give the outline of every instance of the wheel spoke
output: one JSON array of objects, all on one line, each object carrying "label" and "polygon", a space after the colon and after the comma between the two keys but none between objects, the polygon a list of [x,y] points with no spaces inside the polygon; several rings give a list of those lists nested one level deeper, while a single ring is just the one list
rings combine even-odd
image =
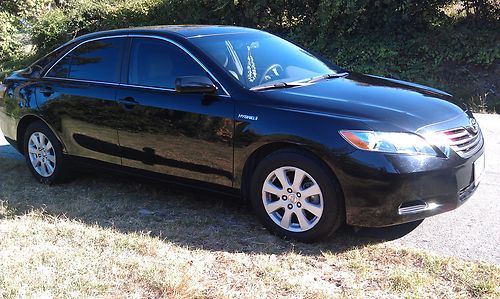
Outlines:
[{"label": "wheel spoke", "polygon": [[34,144],[36,148],[40,148],[40,143],[38,138],[38,134],[33,134],[31,138],[30,138],[33,143]]},{"label": "wheel spoke", "polygon": [[263,191],[273,194],[279,197],[281,192],[281,189],[280,189],[276,186],[270,182],[265,182],[263,187]]},{"label": "wheel spoke", "polygon": [[286,188],[290,186],[290,183],[289,183],[285,173],[285,168],[280,168],[276,170],[275,169],[274,173],[280,182],[283,188]]},{"label": "wheel spoke", "polygon": [[270,214],[285,206],[285,202],[284,202],[280,200],[276,200],[278,201],[271,202],[267,204],[265,204],[265,208],[268,213]]},{"label": "wheel spoke", "polygon": [[318,206],[306,201],[303,201],[303,207],[302,205],[303,210],[306,210],[311,213],[317,217],[321,217],[322,213],[322,208],[319,206]]},{"label": "wheel spoke", "polygon": [[322,192],[321,191],[318,185],[316,184],[302,191],[301,192],[302,198],[307,198],[311,196],[318,195]]},{"label": "wheel spoke", "polygon": [[298,168],[295,168],[294,177],[292,187],[293,190],[299,191],[301,190],[300,187],[303,181],[305,176],[305,172],[302,170]]},{"label": "wheel spoke", "polygon": [[39,157],[35,157],[30,159],[33,167],[36,169],[38,166],[40,162],[38,158]]},{"label": "wheel spoke", "polygon": [[51,163],[55,163],[56,162],[55,157],[54,155],[49,155],[51,154],[47,155],[47,157],[46,157],[48,161],[53,162]]},{"label": "wheel spoke", "polygon": [[299,222],[300,227],[302,230],[306,230],[310,228],[310,224],[308,220],[302,211],[300,211],[296,213],[295,214]]},{"label": "wheel spoke", "polygon": [[291,223],[292,212],[290,210],[286,209],[285,208],[285,213],[284,213],[280,223],[282,227],[287,228],[289,228]]},{"label": "wheel spoke", "polygon": [[37,156],[38,152],[35,148],[32,147],[32,146],[28,146],[28,152],[31,154],[36,154]]},{"label": "wheel spoke", "polygon": [[45,167],[45,164],[40,162],[38,167],[37,168],[39,169],[39,173],[43,176],[46,177],[47,175],[47,171]]},{"label": "wheel spoke", "polygon": [[46,163],[45,164],[47,170],[47,174],[51,175],[54,171],[54,167],[49,163],[48,162]]},{"label": "wheel spoke", "polygon": [[45,136],[44,134],[40,134],[38,135],[40,139],[39,142],[42,148],[45,148],[46,146],[46,141],[47,141]]}]

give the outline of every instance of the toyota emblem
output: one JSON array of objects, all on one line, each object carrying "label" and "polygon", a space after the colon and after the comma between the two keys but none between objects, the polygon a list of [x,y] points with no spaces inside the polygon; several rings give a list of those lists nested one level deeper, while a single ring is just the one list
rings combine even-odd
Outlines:
[{"label": "toyota emblem", "polygon": [[477,122],[474,118],[470,118],[470,128],[473,134],[474,132],[474,134],[478,133],[479,129],[478,123]]}]

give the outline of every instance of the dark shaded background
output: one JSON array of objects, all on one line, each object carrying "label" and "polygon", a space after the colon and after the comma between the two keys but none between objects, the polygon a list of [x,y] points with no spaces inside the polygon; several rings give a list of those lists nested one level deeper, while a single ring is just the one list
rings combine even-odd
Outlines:
[{"label": "dark shaded background", "polygon": [[430,85],[450,92],[471,105],[475,111],[500,112],[500,97],[498,88],[500,84],[500,1],[496,0],[312,0],[231,0],[148,0],[144,1],[108,0],[93,1],[87,0],[2,0],[0,4],[0,72],[0,79],[11,71],[25,66],[38,57],[58,45],[77,36],[99,30],[136,26],[166,24],[231,24],[264,29],[304,45],[344,67],[358,72],[376,74]]}]

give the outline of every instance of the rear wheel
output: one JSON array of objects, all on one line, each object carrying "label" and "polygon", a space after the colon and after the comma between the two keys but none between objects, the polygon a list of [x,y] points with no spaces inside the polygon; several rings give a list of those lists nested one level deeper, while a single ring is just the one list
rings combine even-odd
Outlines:
[{"label": "rear wheel", "polygon": [[41,121],[35,121],[28,126],[23,139],[23,148],[26,161],[31,172],[38,181],[45,184],[51,184],[62,181],[67,178],[67,161],[63,154],[61,144],[47,125]]},{"label": "rear wheel", "polygon": [[305,242],[309,242],[330,236],[344,221],[343,198],[337,180],[329,170],[321,161],[305,152],[294,150],[282,150],[269,155],[260,162],[254,173],[252,181],[251,199],[253,207],[256,213],[268,229],[280,236],[294,239]]}]

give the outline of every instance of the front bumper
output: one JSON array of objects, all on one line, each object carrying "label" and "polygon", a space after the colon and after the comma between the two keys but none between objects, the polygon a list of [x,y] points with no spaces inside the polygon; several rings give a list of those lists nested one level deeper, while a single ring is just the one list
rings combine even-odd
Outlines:
[{"label": "front bumper", "polygon": [[484,141],[479,150],[467,159],[462,158],[455,154],[448,158],[401,155],[386,154],[360,151],[353,152],[348,159],[341,159],[340,168],[336,170],[344,195],[346,207],[346,220],[348,224],[357,226],[378,227],[393,225],[415,221],[455,209],[463,204],[474,193],[479,183],[474,181],[474,162],[484,154]]}]

